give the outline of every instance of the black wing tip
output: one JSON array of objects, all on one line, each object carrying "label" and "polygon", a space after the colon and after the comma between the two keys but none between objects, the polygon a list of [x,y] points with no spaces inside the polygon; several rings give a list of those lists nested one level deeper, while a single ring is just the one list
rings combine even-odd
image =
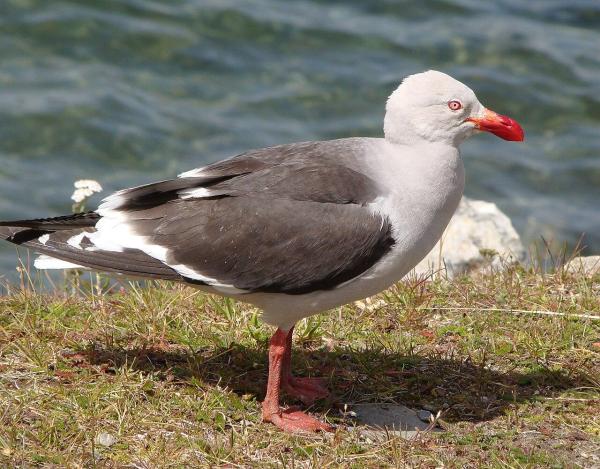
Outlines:
[{"label": "black wing tip", "polygon": [[51,231],[20,227],[18,226],[0,225],[0,238],[12,243],[19,245],[32,241],[44,235],[53,232]]},{"label": "black wing tip", "polygon": [[4,221],[0,221],[0,226],[5,227],[42,229],[54,231],[88,227],[93,227],[101,217],[96,211],[87,211],[63,216],[20,220]]},{"label": "black wing tip", "polygon": [[21,245],[32,241],[37,239],[46,234],[54,233],[51,231],[36,229],[22,229],[24,230],[17,231],[5,239],[8,241],[18,245]]}]

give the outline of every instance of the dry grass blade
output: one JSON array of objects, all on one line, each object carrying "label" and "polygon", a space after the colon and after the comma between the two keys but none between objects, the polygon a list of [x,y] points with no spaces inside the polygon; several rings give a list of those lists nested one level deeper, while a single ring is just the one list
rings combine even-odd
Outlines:
[{"label": "dry grass blade", "polygon": [[577,319],[578,318],[585,319],[600,320],[600,315],[586,314],[588,313],[578,314],[553,311],[530,310],[526,310],[502,308],[486,308],[468,307],[470,308],[462,307],[422,307],[418,310],[458,311],[477,312],[495,312],[513,314],[528,314],[565,317]]}]

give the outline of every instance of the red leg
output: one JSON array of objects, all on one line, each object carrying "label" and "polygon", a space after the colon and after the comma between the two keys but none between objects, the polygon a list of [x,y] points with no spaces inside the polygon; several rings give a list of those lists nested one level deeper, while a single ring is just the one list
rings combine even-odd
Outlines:
[{"label": "red leg", "polygon": [[286,355],[291,355],[291,341],[287,338],[292,335],[292,329],[288,333],[278,329],[272,337],[270,341],[269,352],[269,371],[266,395],[262,405],[263,420],[267,422],[271,422],[285,431],[290,432],[301,432],[334,431],[331,426],[316,419],[298,410],[286,409],[284,410],[279,407],[280,388],[282,384],[282,374],[284,370],[284,364],[286,360]]},{"label": "red leg", "polygon": [[282,379],[281,386],[289,395],[299,399],[304,403],[308,405],[312,404],[317,399],[328,397],[329,392],[323,384],[323,378],[298,377],[294,377],[291,372],[291,355],[293,327],[289,330],[286,340],[285,354],[283,358],[282,369]]}]

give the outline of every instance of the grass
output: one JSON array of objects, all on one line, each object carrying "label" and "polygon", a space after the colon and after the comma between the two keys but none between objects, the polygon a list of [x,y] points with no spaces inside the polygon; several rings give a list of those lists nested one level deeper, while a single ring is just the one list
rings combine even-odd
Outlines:
[{"label": "grass", "polygon": [[[0,298],[0,467],[288,467],[292,468],[453,467],[592,467],[600,465],[600,321],[580,316],[600,314],[600,280],[560,271],[544,274],[515,265],[507,270],[451,280],[405,280],[377,297],[304,320],[298,325],[294,343],[294,368],[299,375],[327,376],[333,396],[310,409],[339,426],[335,434],[300,436],[287,435],[260,421],[260,405],[266,380],[266,345],[272,330],[259,322],[258,312],[251,307],[167,283],[133,287],[100,294],[41,294],[27,284]],[[421,433],[410,441],[384,434],[374,439],[346,418],[344,410],[359,402],[398,402],[416,409],[441,410],[442,433]],[[519,314],[515,310],[561,312],[557,315]]]}]

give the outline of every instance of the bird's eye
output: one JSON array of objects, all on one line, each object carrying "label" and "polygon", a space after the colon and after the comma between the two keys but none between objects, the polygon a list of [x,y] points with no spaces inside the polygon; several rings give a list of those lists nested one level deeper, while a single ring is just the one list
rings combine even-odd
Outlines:
[{"label": "bird's eye", "polygon": [[452,111],[456,111],[462,109],[462,104],[460,101],[456,100],[452,100],[448,102],[448,106]]}]

